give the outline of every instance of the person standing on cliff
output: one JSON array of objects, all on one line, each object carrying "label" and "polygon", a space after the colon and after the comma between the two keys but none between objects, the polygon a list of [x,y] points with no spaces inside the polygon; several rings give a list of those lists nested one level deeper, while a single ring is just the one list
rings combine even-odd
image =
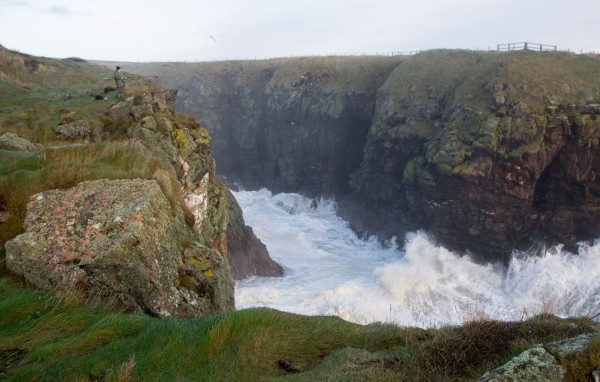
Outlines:
[{"label": "person standing on cliff", "polygon": [[116,66],[116,69],[114,73],[114,79],[117,87],[118,99],[123,99],[125,95],[124,91],[125,83],[126,78],[122,72],[122,68],[120,66]]}]

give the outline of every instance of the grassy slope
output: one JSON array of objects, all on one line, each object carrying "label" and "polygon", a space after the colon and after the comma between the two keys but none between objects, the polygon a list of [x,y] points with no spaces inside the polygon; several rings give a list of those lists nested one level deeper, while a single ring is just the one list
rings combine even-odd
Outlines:
[{"label": "grassy slope", "polygon": [[[561,338],[594,329],[589,320],[561,320],[548,316],[541,316],[522,323],[505,323],[490,321],[475,321],[462,327],[426,330],[377,324],[362,326],[349,323],[334,317],[306,317],[263,308],[242,310],[204,319],[180,320],[164,320],[138,315],[126,315],[110,311],[91,302],[84,303],[74,294],[60,296],[31,291],[4,272],[0,280],[0,372],[16,381],[39,380],[129,380],[148,381],[181,380],[231,381],[288,379],[294,381],[335,380],[354,380],[391,381],[472,380],[534,343]],[[600,361],[597,351],[589,363]]]},{"label": "grassy slope", "polygon": [[[35,142],[48,145],[57,143],[52,128],[60,124],[79,119],[88,119],[93,127],[102,127],[101,117],[107,110],[108,106],[114,104],[116,99],[116,92],[104,93],[104,87],[109,86],[114,87],[113,69],[96,65],[90,65],[80,59],[73,58],[60,60],[17,54],[0,48],[0,134],[6,131],[13,131]],[[132,75],[128,77],[127,88],[129,92],[150,91],[158,89],[158,85]],[[94,95],[100,95],[107,98],[107,100],[96,101]]]},{"label": "grassy slope", "polygon": [[[5,241],[18,234],[28,195],[48,188],[67,187],[82,180],[98,177],[148,177],[155,162],[124,142],[114,141],[80,147],[68,147],[31,154],[0,152],[0,200],[15,216],[0,228],[0,379],[19,380],[125,380],[152,381],[175,380],[286,380],[303,381],[326,380],[421,381],[442,380],[472,380],[534,343],[570,336],[597,329],[590,320],[562,320],[544,315],[522,323],[503,323],[492,321],[475,321],[464,326],[427,330],[378,324],[363,326],[349,323],[334,317],[309,317],[285,313],[269,309],[250,309],[202,319],[184,320],[162,320],[145,316],[123,314],[89,301],[84,301],[75,293],[55,294],[36,291],[6,271],[3,246]],[[106,126],[104,112],[114,101],[95,101],[85,92],[98,93],[112,71],[80,62],[33,58],[0,51],[0,84],[1,130],[17,132],[47,145],[55,144],[51,128],[58,123],[65,113],[95,119],[97,124]],[[41,62],[45,70],[31,71],[25,63],[27,59]],[[600,352],[583,361],[583,369],[600,362]],[[75,95],[65,101],[60,98],[66,90]],[[140,81],[138,89],[153,87]],[[65,76],[71,80],[64,86]],[[28,122],[33,114],[35,123]]]}]

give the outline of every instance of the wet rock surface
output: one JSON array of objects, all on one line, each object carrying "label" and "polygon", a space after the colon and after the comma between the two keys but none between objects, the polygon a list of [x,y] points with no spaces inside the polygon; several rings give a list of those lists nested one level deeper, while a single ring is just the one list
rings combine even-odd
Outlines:
[{"label": "wet rock surface", "polygon": [[254,235],[252,228],[246,225],[243,216],[241,209],[232,194],[229,195],[229,223],[227,233],[228,259],[232,269],[232,275],[234,279],[238,280],[253,276],[270,277],[279,276],[283,276],[283,269],[278,263],[272,260],[265,245]]}]

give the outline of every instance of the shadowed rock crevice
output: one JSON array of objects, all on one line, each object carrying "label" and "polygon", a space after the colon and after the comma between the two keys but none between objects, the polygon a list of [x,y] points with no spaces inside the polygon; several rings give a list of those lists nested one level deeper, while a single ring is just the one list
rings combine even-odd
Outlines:
[{"label": "shadowed rock crevice", "polygon": [[227,232],[228,259],[231,266],[233,279],[238,280],[252,276],[270,277],[283,275],[283,270],[281,266],[271,259],[266,247],[254,234],[252,228],[246,225],[243,216],[241,209],[238,204],[233,195],[229,192],[228,205],[228,210],[229,220]]}]

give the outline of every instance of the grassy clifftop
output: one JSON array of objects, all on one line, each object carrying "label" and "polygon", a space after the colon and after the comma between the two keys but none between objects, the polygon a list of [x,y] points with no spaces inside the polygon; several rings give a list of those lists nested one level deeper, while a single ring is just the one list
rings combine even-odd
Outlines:
[{"label": "grassy clifftop", "polygon": [[[89,64],[78,58],[59,60],[25,55],[0,48],[0,133],[13,132],[39,145],[38,152],[20,152],[0,150],[0,209],[11,216],[0,227],[0,244],[3,248],[5,242],[19,233],[29,197],[35,193],[48,189],[70,187],[84,180],[107,178],[149,178],[158,165],[156,160],[145,156],[139,149],[125,143],[122,138],[125,134],[126,126],[108,116],[108,110],[116,101],[116,92],[105,93],[104,88],[113,85],[111,69]],[[83,118],[90,122],[90,128],[103,128],[106,135],[104,141],[93,145],[81,145],[83,138],[73,141],[60,141],[53,130],[58,125],[72,122]],[[159,88],[157,84],[139,78],[132,80],[131,92],[150,92]]]},{"label": "grassy clifftop", "polygon": [[[7,131],[15,132],[36,142],[46,144],[57,143],[51,128],[59,124],[79,119],[89,119],[93,127],[103,127],[102,115],[107,111],[108,104],[116,99],[116,92],[105,93],[105,87],[114,87],[113,69],[96,65],[92,65],[79,58],[55,59],[31,56],[0,49],[0,133]],[[131,94],[156,91],[160,88],[157,84],[137,76],[129,76],[127,86]],[[106,97],[108,100],[96,100],[95,96]]]},{"label": "grassy clifftop", "polygon": [[[94,177],[145,178],[161,165],[159,161],[123,141],[124,126],[110,119],[104,112],[116,101],[114,93],[107,94],[107,100],[96,100],[90,95],[101,94],[112,70],[88,64],[77,59],[53,60],[0,51],[0,132],[13,131],[43,145],[38,152],[24,153],[0,151],[0,206],[13,216],[0,226],[0,380],[135,381],[189,380],[224,381],[296,380],[426,381],[437,380],[470,381],[501,364],[533,344],[560,339],[598,330],[597,325],[587,318],[565,320],[541,314],[524,322],[506,323],[476,318],[463,326],[426,330],[385,324],[355,325],[333,317],[308,317],[264,309],[248,309],[200,319],[163,320],[143,315],[130,315],[102,306],[93,298],[84,298],[76,291],[49,293],[37,291],[6,271],[3,243],[18,233],[28,197],[35,192],[50,188],[63,188]],[[53,127],[62,121],[85,118],[109,133],[101,143],[64,144],[55,137]],[[562,359],[571,380],[580,380],[600,362],[600,343],[596,343],[578,359]],[[156,90],[156,84],[137,78],[128,89],[132,93]],[[191,122],[182,117],[181,126]]]}]

